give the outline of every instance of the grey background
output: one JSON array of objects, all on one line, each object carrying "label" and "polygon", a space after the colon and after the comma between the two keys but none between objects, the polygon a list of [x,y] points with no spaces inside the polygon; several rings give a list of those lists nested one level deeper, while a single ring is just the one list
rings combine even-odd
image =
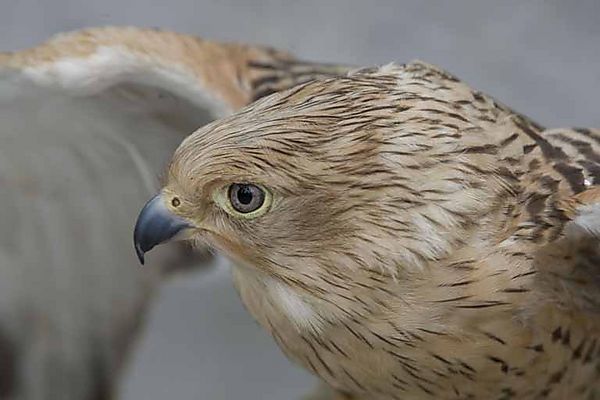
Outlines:
[{"label": "grey background", "polygon": [[[33,45],[54,33],[90,26],[107,25],[132,25],[164,28],[220,40],[262,43],[289,50],[306,59],[351,63],[361,65],[420,59],[440,65],[480,89],[547,126],[600,126],[600,0],[444,1],[274,1],[260,0],[240,1],[162,0],[0,0],[0,50],[13,50]],[[288,363],[279,353],[272,342],[246,314],[233,290],[224,267],[212,271],[177,278],[165,287],[153,311],[145,334],[123,385],[126,400],[181,399],[292,399],[307,391],[313,383],[312,378]]]}]

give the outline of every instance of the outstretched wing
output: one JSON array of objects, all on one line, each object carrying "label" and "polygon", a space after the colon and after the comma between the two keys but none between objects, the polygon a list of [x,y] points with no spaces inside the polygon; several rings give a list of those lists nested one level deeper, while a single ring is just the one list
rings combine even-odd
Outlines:
[{"label": "outstretched wing", "polygon": [[[39,398],[80,399],[109,398],[121,358],[132,339],[157,279],[155,267],[140,272],[131,242],[132,228],[139,207],[157,187],[157,178],[175,147],[185,136],[212,119],[228,113],[269,92],[322,76],[343,72],[344,68],[295,61],[290,55],[263,47],[216,43],[174,33],[132,28],[100,28],[59,35],[39,47],[19,52],[0,54],[0,247],[0,366],[0,398]],[[172,249],[161,258],[179,257]],[[160,255],[151,259],[160,265]]]}]

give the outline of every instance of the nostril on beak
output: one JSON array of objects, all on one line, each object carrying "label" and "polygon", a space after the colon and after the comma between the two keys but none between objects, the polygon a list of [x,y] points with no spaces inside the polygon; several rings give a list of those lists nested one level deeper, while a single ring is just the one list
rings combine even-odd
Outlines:
[{"label": "nostril on beak", "polygon": [[[139,261],[143,265],[145,261],[144,255],[153,248],[158,245],[166,242],[173,238],[184,229],[190,228],[191,224],[182,218],[172,213],[165,204],[163,196],[159,194],[148,201],[141,211],[136,222],[134,233],[134,245]],[[181,204],[179,198],[173,198],[172,203],[177,200],[177,205]]]}]

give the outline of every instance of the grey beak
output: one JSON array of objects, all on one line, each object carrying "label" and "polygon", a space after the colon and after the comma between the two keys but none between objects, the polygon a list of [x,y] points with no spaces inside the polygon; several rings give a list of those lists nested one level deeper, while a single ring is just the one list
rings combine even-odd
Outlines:
[{"label": "grey beak", "polygon": [[144,264],[144,254],[149,251],[154,247],[171,239],[184,229],[191,227],[191,224],[182,218],[175,215],[165,205],[164,199],[160,194],[155,196],[146,203],[139,215],[135,226],[134,235],[134,243],[136,252],[139,260],[142,265]]}]

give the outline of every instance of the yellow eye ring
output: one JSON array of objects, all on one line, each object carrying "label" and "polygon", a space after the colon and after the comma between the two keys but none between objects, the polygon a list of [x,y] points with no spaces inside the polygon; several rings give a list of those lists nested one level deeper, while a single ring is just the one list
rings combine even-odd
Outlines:
[{"label": "yellow eye ring", "polygon": [[216,191],[213,197],[215,202],[229,214],[237,218],[252,219],[262,216],[270,209],[272,202],[272,195],[269,190],[258,184],[246,183],[234,183],[227,186],[223,187]]}]

